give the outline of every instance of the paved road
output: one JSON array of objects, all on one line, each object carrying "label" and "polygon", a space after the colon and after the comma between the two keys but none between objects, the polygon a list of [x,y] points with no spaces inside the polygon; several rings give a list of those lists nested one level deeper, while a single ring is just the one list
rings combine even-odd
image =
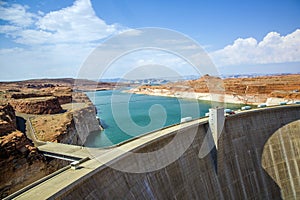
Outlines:
[{"label": "paved road", "polygon": [[43,152],[47,152],[56,154],[61,155],[70,156],[68,157],[84,158],[89,157],[90,159],[94,158],[94,155],[99,154],[103,154],[111,150],[107,149],[101,149],[84,147],[75,145],[71,145],[59,143],[47,143],[39,146],[38,149]]}]

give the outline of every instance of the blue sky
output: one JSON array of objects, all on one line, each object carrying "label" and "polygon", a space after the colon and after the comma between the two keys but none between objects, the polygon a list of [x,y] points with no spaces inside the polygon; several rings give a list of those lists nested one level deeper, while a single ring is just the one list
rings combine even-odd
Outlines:
[{"label": "blue sky", "polygon": [[[250,73],[265,73],[300,72],[300,0],[251,0],[247,1],[229,0],[162,1],[114,0],[109,1],[95,0],[66,0],[62,1],[54,0],[10,0],[0,2],[0,63],[1,69],[0,80],[13,80],[48,77],[76,77],[82,65],[94,48],[106,39],[125,30],[146,27],[160,27],[174,30],[190,37],[196,41],[206,50],[221,74]],[[162,62],[167,65],[170,60],[174,61],[175,66],[177,61],[172,54],[168,58],[164,57],[168,62],[155,60],[153,52],[145,52],[116,63],[121,65],[136,65],[141,62],[149,65]],[[182,74],[194,73],[182,64]],[[116,71],[106,76],[111,77],[122,76]]]}]

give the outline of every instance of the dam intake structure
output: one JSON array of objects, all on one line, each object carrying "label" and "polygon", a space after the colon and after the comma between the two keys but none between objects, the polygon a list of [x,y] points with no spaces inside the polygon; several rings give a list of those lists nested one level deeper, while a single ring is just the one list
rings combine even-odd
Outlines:
[{"label": "dam intake structure", "polygon": [[[15,199],[28,199],[32,198],[39,199],[164,199],[284,199],[296,199],[300,197],[299,185],[300,147],[299,143],[300,121],[300,105],[288,105],[247,111],[226,117],[223,130],[217,142],[218,149],[214,148],[209,154],[202,158],[198,156],[201,146],[209,128],[208,119],[204,118],[188,122],[157,131],[125,143],[101,154],[93,152],[92,159],[82,163],[78,169],[74,170],[70,169],[66,170],[37,186],[19,195]],[[131,153],[150,153],[162,148],[166,145],[178,134],[183,138],[187,138],[196,131],[196,135],[187,149],[177,160],[166,166],[153,171],[141,173],[132,173],[125,170],[121,171],[117,167],[123,166],[129,169],[135,165],[146,165],[150,163],[160,163],[162,158],[157,158],[144,163],[134,159]],[[272,140],[273,135],[278,139]],[[185,144],[178,143],[178,147]]]}]

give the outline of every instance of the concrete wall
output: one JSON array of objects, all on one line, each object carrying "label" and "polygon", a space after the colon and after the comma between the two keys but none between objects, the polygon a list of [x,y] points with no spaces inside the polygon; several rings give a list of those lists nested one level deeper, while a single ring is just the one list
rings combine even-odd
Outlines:
[{"label": "concrete wall", "polygon": [[[218,142],[218,152],[214,149],[203,159],[198,159],[198,153],[204,137],[208,128],[208,124],[200,125],[196,136],[192,144],[182,156],[176,161],[166,167],[156,171],[147,173],[130,173],[118,171],[108,167],[103,167],[95,173],[83,178],[56,195],[52,198],[73,199],[172,199],[281,199],[280,187],[273,180],[263,169],[261,163],[263,151],[265,144],[274,132],[287,124],[300,118],[300,107],[287,107],[281,108],[244,113],[227,118],[224,130]],[[136,150],[138,152],[150,152],[164,145],[174,136],[169,136],[157,141],[155,141]],[[117,162],[126,162],[127,156],[120,158]]]},{"label": "concrete wall", "polygon": [[300,120],[297,120],[286,125],[281,128],[274,133],[268,140],[266,144],[263,152],[262,161],[262,166],[280,187],[282,196],[285,199],[295,199],[300,198]]},{"label": "concrete wall", "polygon": [[299,108],[279,108],[274,110],[263,110],[253,113],[246,113],[226,121],[225,129],[219,141],[218,164],[218,174],[220,182],[222,186],[224,196],[231,199],[234,197],[238,197],[244,199],[250,199],[255,197],[259,197],[265,199],[276,199],[280,198],[280,192],[278,187],[262,168],[261,163],[262,154],[265,144],[271,135],[277,130],[286,124],[300,118]]},{"label": "concrete wall", "polygon": [[[281,199],[280,188],[267,173],[263,170],[261,162],[263,150],[266,143],[273,133],[285,125],[300,118],[300,106],[296,107],[282,107],[238,114],[227,118],[224,130],[218,142],[218,153],[215,148],[204,159],[199,159],[198,154],[205,135],[208,128],[208,124],[198,125],[197,134],[192,143],[182,156],[177,160],[171,164],[157,171],[145,173],[131,173],[119,171],[109,167],[102,166],[91,173],[70,185],[54,195],[52,198],[65,199]],[[150,152],[160,148],[166,144],[172,139],[173,135],[169,135],[160,139],[147,144],[135,150],[135,152]],[[125,155],[117,159],[114,164],[117,165],[126,163],[134,165],[130,160],[130,156]],[[157,158],[155,162],[159,162],[161,158]],[[193,131],[187,131],[186,135]]]}]

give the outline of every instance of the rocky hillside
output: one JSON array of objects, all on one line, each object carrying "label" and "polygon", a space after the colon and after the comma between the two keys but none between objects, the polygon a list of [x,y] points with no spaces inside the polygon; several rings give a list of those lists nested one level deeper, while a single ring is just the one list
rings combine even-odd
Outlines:
[{"label": "rocky hillside", "polygon": [[39,140],[44,141],[55,142],[69,144],[82,145],[84,144],[89,133],[95,131],[100,130],[99,123],[95,116],[96,116],[95,109],[93,105],[89,105],[84,103],[76,103],[72,104],[67,104],[62,106],[68,111],[63,113],[54,115],[44,115],[36,116],[31,119],[32,124],[35,130],[36,135]]},{"label": "rocky hillside", "polygon": [[[39,140],[78,145],[83,145],[90,131],[99,130],[99,123],[96,117],[96,111],[94,106],[87,96],[83,93],[75,91],[70,87],[74,82],[74,78],[69,82],[65,80],[56,82],[40,82],[36,80],[32,81],[5,83],[0,83],[0,182],[0,198],[4,197],[29,184],[47,175],[68,164],[66,161],[46,158],[40,153],[29,138],[33,138],[31,134],[35,134]],[[32,121],[34,132],[25,129],[28,127],[28,120]],[[84,80],[84,83],[88,85],[80,89],[92,88],[92,82],[89,86]]]},{"label": "rocky hillside", "polygon": [[0,199],[31,183],[49,174],[63,166],[65,163],[52,160],[48,160],[43,156],[26,136],[26,135],[17,129],[17,121],[14,109],[10,104],[1,104],[0,107]]},{"label": "rocky hillside", "polygon": [[0,105],[0,136],[3,136],[15,130],[16,130],[16,119],[15,112],[13,108],[10,104],[6,103],[8,104],[4,104]]},{"label": "rocky hillside", "polygon": [[[33,80],[21,82],[12,82],[0,87],[0,102],[9,103],[16,112],[24,114],[29,114],[32,121],[33,127],[36,130],[37,138],[43,141],[60,142],[70,144],[82,145],[87,137],[89,132],[99,130],[99,123],[96,117],[96,110],[94,106],[87,96],[83,93],[66,86],[74,83],[74,79],[61,80],[56,83],[52,82],[58,79],[47,79],[47,83],[40,82],[37,80]],[[85,85],[92,85],[93,81],[82,81],[81,83]],[[19,89],[14,89],[14,85],[18,85]],[[84,130],[80,127],[85,127],[85,130]],[[84,120],[89,118],[89,121]],[[77,120],[79,118],[82,120]]]},{"label": "rocky hillside", "polygon": [[[242,93],[251,94],[266,94],[270,96],[270,97],[273,96],[272,92],[276,92],[280,91],[288,93],[293,93],[294,90],[299,90],[300,88],[300,76],[299,74],[297,75],[293,75],[271,76],[266,76],[251,78],[240,78],[234,79],[236,78],[225,79],[224,81],[226,92],[231,93],[244,94]],[[281,96],[284,97],[288,97],[286,96]]]},{"label": "rocky hillside", "polygon": [[4,136],[1,136],[0,145],[0,199],[12,193],[37,180],[47,175],[52,173],[62,167],[67,165],[67,162],[59,160],[51,159],[46,159],[37,149],[26,136],[25,134],[17,130],[16,130]]},{"label": "rocky hillside", "polygon": [[9,101],[16,111],[18,112],[30,114],[55,114],[60,113],[63,111],[58,100],[58,98],[54,97],[39,97],[35,98],[31,98],[17,99],[13,99]]},{"label": "rocky hillside", "polygon": [[[228,101],[234,103],[242,103],[257,104],[266,102],[268,98],[280,98],[284,101],[289,101],[291,102],[300,99],[300,74],[294,75],[270,76],[266,76],[251,78],[233,78],[223,79],[206,75],[197,80],[184,81],[157,86],[153,86],[145,85],[131,91],[136,93],[156,95],[171,96],[182,96],[182,93],[194,93],[196,98],[200,99],[206,95],[200,95],[211,93],[216,94],[224,92]],[[208,100],[207,98],[202,100]]]},{"label": "rocky hillside", "polygon": [[226,94],[236,94],[240,95],[245,94],[266,94],[272,96],[272,93],[275,95],[277,94],[273,92],[283,91],[288,92],[292,92],[300,89],[300,75],[294,75],[272,76],[266,76],[251,78],[230,78],[222,80],[218,78],[206,75],[197,80],[186,81],[174,83],[167,84],[161,87],[167,89],[183,90],[186,88],[192,89],[194,91],[203,93],[210,92],[208,85],[209,81],[219,80],[223,82],[223,86],[225,90]]}]

